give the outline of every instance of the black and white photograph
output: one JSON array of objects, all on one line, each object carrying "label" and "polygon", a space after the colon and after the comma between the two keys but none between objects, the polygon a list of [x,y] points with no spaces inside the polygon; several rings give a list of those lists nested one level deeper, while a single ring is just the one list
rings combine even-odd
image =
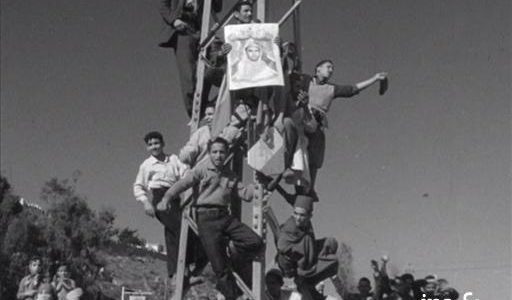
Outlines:
[{"label": "black and white photograph", "polygon": [[508,0],[392,0],[0,0],[0,300],[479,300],[512,299],[512,2]]}]

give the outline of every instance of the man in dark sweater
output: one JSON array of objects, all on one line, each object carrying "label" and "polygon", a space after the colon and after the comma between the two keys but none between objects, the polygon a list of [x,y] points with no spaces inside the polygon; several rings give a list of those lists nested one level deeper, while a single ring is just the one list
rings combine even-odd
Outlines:
[{"label": "man in dark sweater", "polygon": [[299,291],[305,299],[312,300],[323,300],[324,297],[315,289],[316,284],[337,274],[339,261],[336,255],[338,245],[336,239],[332,238],[325,238],[316,240],[311,221],[314,198],[304,195],[298,195],[295,201],[293,214],[281,227],[277,247],[278,249],[277,260],[279,267],[283,272],[286,277],[293,277]]}]

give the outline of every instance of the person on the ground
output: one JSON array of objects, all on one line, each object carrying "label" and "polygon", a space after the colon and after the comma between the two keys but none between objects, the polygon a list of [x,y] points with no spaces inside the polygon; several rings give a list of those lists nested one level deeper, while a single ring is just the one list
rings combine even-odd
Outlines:
[{"label": "person on the ground", "polygon": [[37,293],[36,300],[57,300],[56,293],[54,288],[50,283],[44,282],[43,281],[38,288]]},{"label": "person on the ground", "polygon": [[387,255],[383,255],[381,258],[381,265],[379,269],[379,263],[375,260],[371,260],[371,266],[373,270],[373,274],[375,285],[374,293],[376,299],[382,299],[388,295],[392,292],[390,284],[390,279],[387,272],[387,266],[389,259]]},{"label": "person on the ground", "polygon": [[18,290],[17,295],[17,300],[35,300],[37,295],[39,286],[42,284],[42,262],[41,258],[37,257],[33,257],[29,260],[28,269],[28,274],[20,281]]},{"label": "person on the ground", "polygon": [[448,280],[441,278],[443,279],[438,279],[438,286],[436,294],[436,298],[441,299],[445,299],[456,300],[459,298],[459,294],[457,290],[450,286]]},{"label": "person on the ground", "polygon": [[357,287],[358,293],[350,293],[346,296],[347,300],[376,300],[375,295],[372,291],[372,288],[370,280],[366,277],[363,277],[359,279]]},{"label": "person on the ground", "polygon": [[432,275],[428,275],[424,278],[424,282],[422,287],[421,288],[422,294],[423,292],[422,296],[429,298],[434,298],[436,295],[438,282],[437,281],[437,276],[430,274]]},{"label": "person on the ground", "polygon": [[57,294],[58,300],[65,300],[68,293],[76,288],[76,284],[74,280],[70,278],[70,274],[67,265],[63,264],[59,266],[52,282],[52,286],[53,286]]},{"label": "person on the ground", "polygon": [[[294,292],[291,290],[283,290],[284,280],[282,272],[278,268],[273,268],[266,272],[265,277],[265,300],[292,300],[292,295]],[[293,299],[296,300],[301,300],[299,299]],[[297,298],[296,296],[293,298]]]},{"label": "person on the ground", "polygon": [[[398,276],[392,280],[390,280],[391,290],[392,290],[390,294],[385,298],[383,299],[390,300],[414,300],[414,299],[410,292],[411,292],[410,288],[408,284],[405,280],[401,279],[403,278]],[[378,300],[383,298],[377,298]]]}]

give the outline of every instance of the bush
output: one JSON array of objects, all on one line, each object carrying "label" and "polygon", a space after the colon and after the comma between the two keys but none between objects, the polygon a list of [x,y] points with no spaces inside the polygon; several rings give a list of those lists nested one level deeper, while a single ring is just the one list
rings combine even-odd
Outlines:
[{"label": "bush", "polygon": [[89,208],[86,198],[77,194],[75,189],[76,181],[52,179],[45,184],[42,190],[41,198],[49,207],[44,211],[32,207],[19,205],[19,197],[12,194],[8,181],[2,175],[0,185],[0,263],[4,266],[8,266],[0,271],[0,299],[15,299],[19,281],[27,272],[26,267],[30,258],[35,255],[43,257],[43,263],[52,275],[60,263],[67,264],[74,279],[86,292],[86,299],[98,298],[99,289],[96,285],[100,268],[105,264],[96,254],[103,247],[118,235],[118,231],[114,226],[115,215],[112,210],[104,210],[97,213]]}]

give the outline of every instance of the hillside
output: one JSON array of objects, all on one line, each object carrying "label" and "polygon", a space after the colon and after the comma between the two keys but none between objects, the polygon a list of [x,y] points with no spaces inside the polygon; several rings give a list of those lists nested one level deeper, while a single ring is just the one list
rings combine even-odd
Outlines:
[{"label": "hillside", "polygon": [[[147,299],[165,299],[166,280],[167,276],[165,257],[163,255],[142,250],[134,249],[129,250],[125,249],[114,248],[101,253],[100,256],[106,264],[103,273],[103,279],[98,283],[104,296],[108,299],[121,299],[121,292],[123,287],[134,290],[148,291],[153,292],[153,296]],[[212,272],[208,266],[205,272],[205,283],[200,284],[191,288],[185,299],[197,299],[201,296],[206,296],[211,299],[215,299],[216,292],[214,289],[214,277]],[[169,297],[174,289],[174,286],[169,286],[167,296]]]}]

